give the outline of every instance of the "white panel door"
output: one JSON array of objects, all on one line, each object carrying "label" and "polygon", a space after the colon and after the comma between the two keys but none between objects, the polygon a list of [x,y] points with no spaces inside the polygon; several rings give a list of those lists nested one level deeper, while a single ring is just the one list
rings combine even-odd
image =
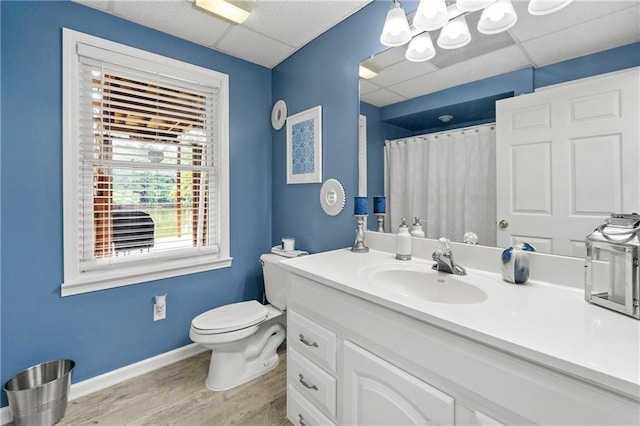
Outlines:
[{"label": "white panel door", "polygon": [[640,95],[640,67],[540,89],[534,93],[497,102],[497,215],[499,222],[497,240],[499,247],[506,247],[525,240],[534,245],[538,251],[564,255],[584,257],[584,238],[611,213],[625,213],[640,212]]},{"label": "white panel door", "polygon": [[454,425],[454,407],[453,398],[369,352],[349,342],[345,342],[344,349],[343,389],[344,393],[344,425]]}]

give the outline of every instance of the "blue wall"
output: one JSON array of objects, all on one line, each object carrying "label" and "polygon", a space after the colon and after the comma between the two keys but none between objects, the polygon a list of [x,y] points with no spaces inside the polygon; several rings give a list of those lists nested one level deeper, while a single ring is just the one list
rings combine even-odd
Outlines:
[{"label": "blue wall", "polygon": [[320,104],[323,109],[323,181],[329,178],[339,179],[345,189],[347,202],[344,210],[338,216],[328,216],[322,211],[319,200],[320,184],[286,185],[286,138],[284,130],[272,131],[273,147],[272,155],[273,209],[272,235],[274,243],[284,236],[296,236],[298,247],[315,252],[353,245],[355,232],[355,221],[353,217],[353,200],[358,188],[357,171],[358,135],[357,130],[359,97],[358,78],[358,63],[372,53],[382,51],[384,47],[378,41],[382,20],[389,7],[388,2],[372,2],[366,7],[308,44],[274,69],[272,78],[273,102],[281,98],[288,104],[288,114],[291,115]]},{"label": "blue wall", "polygon": [[[76,361],[73,380],[77,382],[153,356],[190,343],[188,332],[191,319],[202,311],[227,303],[255,298],[262,300],[262,276],[257,257],[271,247],[271,138],[269,116],[271,105],[271,71],[267,69],[71,2],[2,2],[0,6],[1,26],[1,107],[3,125],[1,129],[1,246],[12,248],[1,252],[1,384],[24,368],[50,359],[69,358]],[[232,268],[190,275],[64,298],[60,298],[60,284],[63,279],[61,93],[62,26],[230,74],[230,199]],[[168,297],[167,320],[152,322],[152,296],[166,293]],[[2,391],[2,406],[6,405],[6,397]]]}]

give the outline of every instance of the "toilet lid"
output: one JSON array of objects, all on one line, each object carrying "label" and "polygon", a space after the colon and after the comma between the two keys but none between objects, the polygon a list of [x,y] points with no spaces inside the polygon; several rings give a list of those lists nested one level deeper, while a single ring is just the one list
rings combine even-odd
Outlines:
[{"label": "toilet lid", "polygon": [[210,310],[199,315],[192,320],[192,327],[196,329],[202,334],[215,334],[238,330],[252,326],[261,322],[267,317],[268,310],[265,306],[254,300],[251,301],[241,302],[223,306]]}]

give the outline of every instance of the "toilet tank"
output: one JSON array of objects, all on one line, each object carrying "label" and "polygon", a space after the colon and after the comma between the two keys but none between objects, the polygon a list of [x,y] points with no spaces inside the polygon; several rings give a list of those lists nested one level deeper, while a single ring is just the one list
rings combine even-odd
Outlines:
[{"label": "toilet tank", "polygon": [[279,262],[287,258],[272,253],[261,255],[260,260],[263,270],[264,281],[266,297],[268,302],[279,309],[282,310],[286,309],[286,305],[289,287],[289,283],[287,277],[287,273],[285,269],[279,266]]}]

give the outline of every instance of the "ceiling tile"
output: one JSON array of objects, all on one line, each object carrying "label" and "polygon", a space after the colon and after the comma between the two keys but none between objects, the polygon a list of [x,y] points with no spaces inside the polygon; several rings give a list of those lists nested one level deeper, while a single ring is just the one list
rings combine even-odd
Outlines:
[{"label": "ceiling tile", "polygon": [[231,25],[225,21],[217,18],[203,11],[194,8],[192,2],[184,0],[169,0],[157,1],[138,0],[134,1],[115,1],[113,7],[114,14],[123,18],[160,31],[210,47]]},{"label": "ceiling tile", "polygon": [[527,67],[530,63],[517,46],[511,46],[506,48],[466,61],[402,83],[390,86],[389,89],[407,98],[412,98],[478,80]]},{"label": "ceiling tile", "polygon": [[244,22],[244,26],[293,47],[300,48],[311,40],[346,18],[370,2],[371,0],[321,1],[301,0],[290,1],[278,0],[270,0],[268,1],[258,1],[248,19]]},{"label": "ceiling tile", "polygon": [[[635,6],[604,17],[565,29],[521,44],[534,62],[537,67],[543,66],[628,44],[640,41],[640,6]],[[624,32],[619,30],[625,28]]]},{"label": "ceiling tile", "polygon": [[234,26],[214,47],[219,50],[229,53],[236,57],[247,60],[266,67],[271,68],[292,54],[296,49],[280,42],[263,36],[242,26]]},{"label": "ceiling tile", "polygon": [[361,101],[368,103],[375,106],[380,107],[391,104],[406,100],[406,99],[386,89],[382,89],[377,91],[366,94],[361,96]]},{"label": "ceiling tile", "polygon": [[390,66],[385,69],[372,80],[376,85],[387,86],[391,85],[426,74],[429,74],[437,70],[435,66],[428,62],[413,62],[405,60]]},{"label": "ceiling tile", "polygon": [[508,31],[519,41],[525,41],[555,32],[571,26],[576,25],[599,18],[618,11],[632,7],[637,4],[637,0],[610,0],[606,1],[598,0],[575,0],[569,5],[557,12],[548,15],[536,16],[529,14],[527,10],[528,1],[520,1],[514,2],[514,7],[518,16],[518,21],[514,27]]},{"label": "ceiling tile", "polygon": [[111,2],[110,0],[74,0],[74,2],[90,7],[98,9],[105,11],[109,11],[109,6]]},{"label": "ceiling tile", "polygon": [[373,83],[369,80],[365,79],[359,79],[359,92],[361,96],[372,92],[381,89],[381,87]]},{"label": "ceiling tile", "polygon": [[390,48],[376,55],[367,61],[382,69],[384,69],[394,64],[405,61],[406,46],[402,46],[398,47]]}]

